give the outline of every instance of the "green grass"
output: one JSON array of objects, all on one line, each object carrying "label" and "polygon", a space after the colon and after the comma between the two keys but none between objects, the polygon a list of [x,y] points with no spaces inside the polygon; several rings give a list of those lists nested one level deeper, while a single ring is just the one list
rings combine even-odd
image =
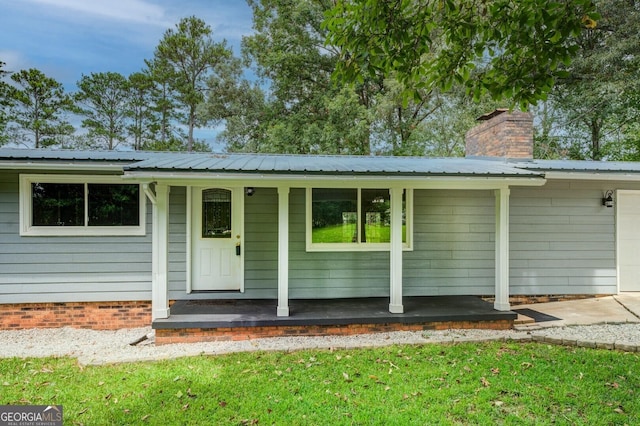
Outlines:
[{"label": "green grass", "polygon": [[65,425],[80,424],[232,424],[322,425],[327,424],[361,425],[450,424],[561,424],[640,424],[640,354],[536,344],[489,343],[479,344],[405,346],[358,350],[244,353],[221,356],[202,356],[169,361],[100,366],[81,367],[72,359],[0,359],[2,382],[0,404],[63,404]]},{"label": "green grass", "polygon": [[312,229],[312,239],[313,243],[351,243],[356,235],[356,223],[343,225],[341,224]]},{"label": "green grass", "polygon": [[[312,229],[312,239],[313,243],[352,243],[357,231],[355,223],[344,225],[335,225]],[[365,231],[368,243],[390,243],[390,227],[378,225],[365,225]],[[406,225],[403,225],[403,242],[406,242]]]},{"label": "green grass", "polygon": [[640,383],[638,354],[534,344],[489,343],[452,345],[396,346],[381,349],[254,353],[184,358],[171,361],[80,367],[72,358],[0,359],[2,375],[1,404],[63,404],[65,424],[286,424],[364,424],[590,424],[638,424],[640,420]]}]

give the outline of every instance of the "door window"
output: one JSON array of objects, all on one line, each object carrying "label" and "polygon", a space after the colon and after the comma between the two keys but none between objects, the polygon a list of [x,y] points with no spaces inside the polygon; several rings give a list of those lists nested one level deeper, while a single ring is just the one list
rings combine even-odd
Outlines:
[{"label": "door window", "polygon": [[231,238],[231,219],[232,215],[231,204],[231,191],[223,189],[208,189],[202,191],[202,238]]}]

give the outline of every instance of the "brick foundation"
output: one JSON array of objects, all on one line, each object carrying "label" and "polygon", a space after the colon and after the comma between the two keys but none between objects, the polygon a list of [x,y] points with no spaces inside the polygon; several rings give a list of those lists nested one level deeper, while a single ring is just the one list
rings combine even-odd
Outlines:
[{"label": "brick foundation", "polygon": [[85,328],[99,330],[111,330],[125,328],[145,327],[151,325],[151,301],[130,301],[128,302],[79,302],[57,303],[0,304],[0,329],[54,328],[62,327]]},{"label": "brick foundation", "polygon": [[382,332],[403,331],[441,330],[450,329],[484,329],[505,330],[513,328],[513,320],[498,320],[496,321],[474,321],[436,322],[416,324],[401,324],[397,323],[377,324],[360,324],[325,326],[281,326],[224,328],[206,329],[199,328],[185,329],[155,329],[155,345],[174,343],[187,343],[221,341],[234,341],[287,336],[321,336],[328,335],[341,336]]}]

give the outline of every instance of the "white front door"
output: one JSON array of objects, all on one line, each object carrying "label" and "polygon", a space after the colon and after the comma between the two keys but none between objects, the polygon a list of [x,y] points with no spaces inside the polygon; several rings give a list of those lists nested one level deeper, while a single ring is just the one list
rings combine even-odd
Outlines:
[{"label": "white front door", "polygon": [[617,234],[617,250],[619,291],[640,291],[640,191],[620,190],[616,192]]},{"label": "white front door", "polygon": [[242,188],[192,188],[192,222],[191,239],[192,243],[191,254],[192,261],[191,270],[191,291],[230,290],[241,290],[242,252],[241,242],[242,220]]}]

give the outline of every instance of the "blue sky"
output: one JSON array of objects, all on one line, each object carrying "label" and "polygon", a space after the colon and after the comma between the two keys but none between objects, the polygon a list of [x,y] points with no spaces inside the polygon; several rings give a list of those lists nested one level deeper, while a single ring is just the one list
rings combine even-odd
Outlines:
[{"label": "blue sky", "polygon": [[[76,91],[76,83],[83,74],[87,75],[93,72],[117,72],[126,76],[143,68],[145,59],[151,59],[155,48],[166,30],[174,27],[181,18],[196,15],[212,27],[214,41],[225,39],[236,55],[240,56],[240,42],[243,36],[252,33],[252,17],[250,8],[244,0],[0,0],[0,60],[6,63],[5,70],[10,71],[35,68],[62,83],[68,92]],[[203,129],[197,132],[196,137],[207,140],[215,150],[221,149],[213,142],[218,129]]]},{"label": "blue sky", "polygon": [[241,37],[252,32],[251,11],[244,0],[27,0],[0,0],[0,60],[5,62],[7,71],[16,71],[21,69],[36,68],[64,84],[68,91],[75,90],[75,84],[84,73],[113,71],[126,75],[144,68],[143,60],[152,58],[154,50],[166,29],[173,28],[181,18],[194,15],[204,20],[213,28],[215,41],[226,39],[236,55],[240,53],[239,49]]}]

